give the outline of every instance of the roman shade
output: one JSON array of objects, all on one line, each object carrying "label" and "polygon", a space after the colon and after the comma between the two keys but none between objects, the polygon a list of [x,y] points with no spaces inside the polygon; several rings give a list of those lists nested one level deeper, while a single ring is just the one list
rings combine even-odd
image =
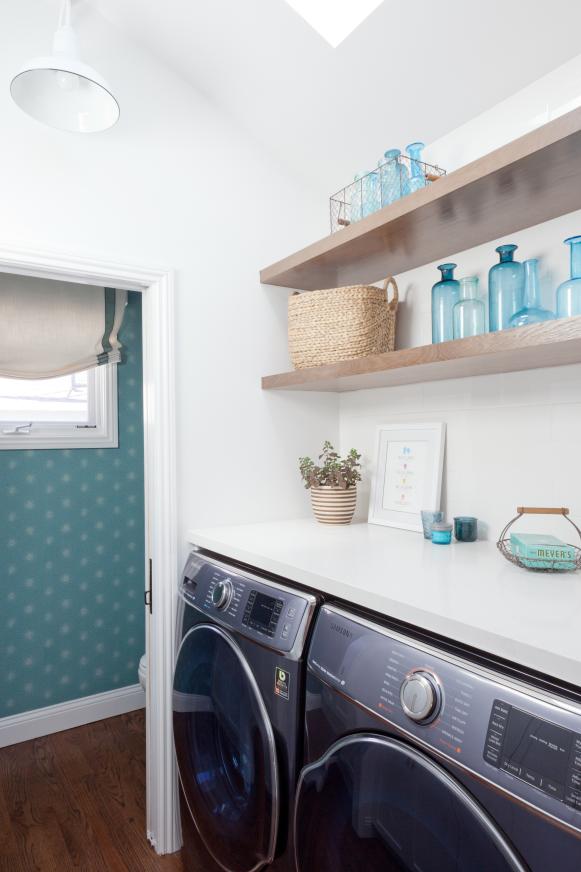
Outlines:
[{"label": "roman shade", "polygon": [[0,377],[34,379],[53,378],[110,363],[118,363],[121,359],[121,345],[118,338],[127,299],[127,291],[26,278],[5,276],[0,283]]}]

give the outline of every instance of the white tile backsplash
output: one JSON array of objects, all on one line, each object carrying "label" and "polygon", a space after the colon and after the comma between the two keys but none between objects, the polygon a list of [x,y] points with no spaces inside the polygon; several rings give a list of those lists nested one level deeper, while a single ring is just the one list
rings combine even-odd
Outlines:
[{"label": "white tile backsplash", "polygon": [[[358,505],[358,517],[366,517],[377,424],[389,423],[445,421],[447,425],[446,459],[444,472],[443,507],[450,518],[457,514],[475,514],[481,521],[482,538],[495,538],[518,505],[565,505],[570,507],[573,517],[581,518],[581,365],[444,381],[418,386],[379,389],[342,394],[340,400],[340,435],[342,451],[354,446],[363,452],[365,463],[365,476]],[[552,532],[566,538],[571,536],[563,522],[545,518],[523,522],[523,529]]]}]

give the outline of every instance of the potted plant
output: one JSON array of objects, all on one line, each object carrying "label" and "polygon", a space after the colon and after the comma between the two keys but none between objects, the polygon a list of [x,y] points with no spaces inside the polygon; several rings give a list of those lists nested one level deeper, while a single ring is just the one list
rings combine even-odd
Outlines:
[{"label": "potted plant", "polygon": [[320,523],[333,524],[350,524],[354,514],[357,494],[357,482],[361,480],[360,467],[360,455],[355,449],[351,449],[345,458],[341,458],[330,442],[326,441],[316,464],[310,457],[299,457],[300,472],[306,488],[310,489],[312,506],[315,517]]}]

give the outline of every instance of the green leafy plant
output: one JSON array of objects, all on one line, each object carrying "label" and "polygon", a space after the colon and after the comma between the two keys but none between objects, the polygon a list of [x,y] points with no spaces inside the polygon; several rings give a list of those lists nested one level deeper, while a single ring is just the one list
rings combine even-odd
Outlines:
[{"label": "green leafy plant", "polygon": [[361,466],[360,462],[361,456],[355,449],[351,449],[345,458],[341,458],[329,441],[325,441],[322,452],[319,456],[317,465],[310,457],[299,457],[299,468],[306,489],[327,486],[345,489],[355,487],[357,482],[361,480],[360,470]]}]

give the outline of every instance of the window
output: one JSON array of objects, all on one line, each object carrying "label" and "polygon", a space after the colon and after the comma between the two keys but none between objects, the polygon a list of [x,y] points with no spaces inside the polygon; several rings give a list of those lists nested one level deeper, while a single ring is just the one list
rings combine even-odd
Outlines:
[{"label": "window", "polygon": [[36,380],[0,378],[0,449],[36,448],[40,449],[118,447],[117,424],[117,367],[110,364],[82,372],[51,379]]},{"label": "window", "polygon": [[382,0],[287,0],[288,4],[303,18],[333,47],[337,47],[349,35],[377,8],[381,5]]}]

